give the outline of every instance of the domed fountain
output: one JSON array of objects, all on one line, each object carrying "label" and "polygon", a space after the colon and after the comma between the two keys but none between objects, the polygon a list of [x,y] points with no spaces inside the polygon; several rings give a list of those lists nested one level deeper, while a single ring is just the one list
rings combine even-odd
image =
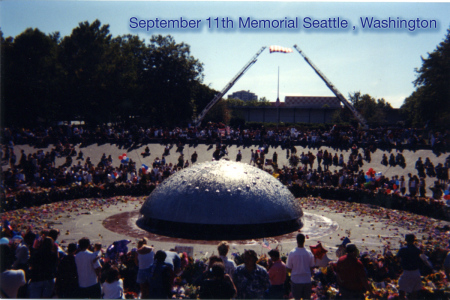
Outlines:
[{"label": "domed fountain", "polygon": [[141,216],[137,222],[138,226],[153,233],[174,237],[205,240],[242,239],[257,238],[280,235],[300,229],[303,225],[302,220],[303,212],[299,203],[287,188],[267,172],[243,163],[222,160],[197,164],[191,167],[179,171],[165,180],[152,192],[143,205],[140,211]]}]

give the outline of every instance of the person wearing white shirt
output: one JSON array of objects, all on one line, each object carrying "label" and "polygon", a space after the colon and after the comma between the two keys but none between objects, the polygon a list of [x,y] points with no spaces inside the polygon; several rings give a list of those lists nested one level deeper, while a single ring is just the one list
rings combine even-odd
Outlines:
[{"label": "person wearing white shirt", "polygon": [[75,260],[77,267],[78,278],[80,290],[80,298],[101,298],[101,287],[98,281],[98,276],[101,270],[101,266],[96,254],[88,250],[90,244],[90,240],[85,237],[79,240],[79,247],[80,251],[75,255]]},{"label": "person wearing white shirt", "polygon": [[107,274],[106,281],[102,284],[103,296],[104,299],[124,299],[124,294],[123,281],[120,277],[120,274],[118,268],[114,266],[109,269]]},{"label": "person wearing white shirt", "polygon": [[219,243],[218,247],[218,251],[221,258],[224,264],[225,270],[225,271],[228,275],[232,276],[234,272],[236,269],[236,265],[234,261],[232,260],[228,260],[227,255],[227,254],[229,250],[229,246],[228,242],[224,241],[223,241]]},{"label": "person wearing white shirt", "polygon": [[1,274],[0,278],[1,298],[17,298],[18,291],[20,287],[26,285],[25,272],[22,270],[12,270],[11,267],[13,263],[14,259],[14,254],[9,245],[7,244],[0,244],[0,256]]},{"label": "person wearing white shirt", "polygon": [[291,289],[294,299],[310,299],[312,290],[311,278],[312,274],[312,269],[314,266],[314,258],[313,254],[309,250],[304,247],[305,238],[304,234],[299,233],[297,236],[297,247],[289,253],[286,266],[287,270],[291,272]]},{"label": "person wearing white shirt", "polygon": [[139,267],[136,282],[140,285],[141,295],[141,299],[147,299],[149,296],[149,287],[150,271],[150,267],[154,262],[154,258],[155,254],[152,247],[147,245],[148,241],[145,237],[138,241],[137,249],[135,259],[135,264]]}]

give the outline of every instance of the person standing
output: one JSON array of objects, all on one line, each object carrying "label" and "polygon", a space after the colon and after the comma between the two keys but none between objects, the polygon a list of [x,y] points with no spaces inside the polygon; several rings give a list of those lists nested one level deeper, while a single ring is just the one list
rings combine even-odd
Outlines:
[{"label": "person standing", "polygon": [[419,183],[419,193],[420,197],[426,197],[426,183],[424,178],[422,178],[424,177],[420,178]]},{"label": "person standing", "polygon": [[80,298],[101,298],[101,286],[98,280],[99,275],[101,270],[101,266],[99,261],[94,253],[88,250],[90,245],[90,241],[87,237],[83,237],[78,241],[79,252],[76,254],[75,259],[77,269],[78,277],[78,281],[80,289],[79,294]]},{"label": "person standing", "polygon": [[447,280],[450,280],[450,250],[447,254],[443,264],[444,270],[444,272],[446,276]]},{"label": "person standing", "polygon": [[194,152],[191,156],[191,160],[192,164],[196,163],[198,156],[197,152],[195,150]]},{"label": "person standing", "polygon": [[166,254],[165,263],[171,267],[171,268],[174,272],[176,276],[179,276],[180,275],[182,270],[181,267],[181,259],[177,252],[176,252],[174,248],[169,249],[171,250],[165,252]]},{"label": "person standing", "polygon": [[30,256],[30,252],[28,246],[25,242],[21,235],[17,235],[12,238],[13,243],[12,246],[13,248],[11,249],[15,251],[15,257],[16,259],[13,264],[13,268],[16,269],[21,269],[25,271],[28,271],[28,263]]},{"label": "person standing", "polygon": [[225,272],[225,268],[223,264],[219,262],[215,262],[211,268],[211,272],[212,278],[203,280],[201,285],[200,292],[200,299],[231,299],[235,296],[236,292],[236,288],[230,276]]},{"label": "person standing", "polygon": [[412,173],[408,173],[409,180],[408,181],[409,196],[411,197],[415,197],[417,192],[417,184],[415,178],[410,174]]},{"label": "person standing", "polygon": [[236,265],[234,261],[232,260],[228,260],[227,254],[229,250],[229,246],[228,242],[224,241],[223,240],[220,244],[219,242],[218,249],[219,255],[223,262],[225,268],[225,272],[229,275],[232,276],[236,269]]},{"label": "person standing", "polygon": [[242,154],[240,149],[239,149],[236,157],[236,161],[239,162],[242,160]]},{"label": "person standing", "polygon": [[[103,296],[104,299],[124,299],[124,294],[123,281],[120,277],[120,274],[118,269],[116,266],[112,266],[108,271],[107,273],[105,282],[102,284]],[[140,298],[143,299],[145,298]]]},{"label": "person standing", "polygon": [[255,157],[255,153],[253,149],[251,149],[250,160],[250,165],[253,165],[251,164],[255,165],[256,161]]},{"label": "person standing", "polygon": [[311,281],[312,269],[314,266],[314,256],[309,250],[304,247],[305,239],[305,235],[300,232],[297,236],[297,247],[290,252],[288,256],[286,267],[288,272],[291,272],[291,288],[292,294],[295,299],[311,299],[312,286]]},{"label": "person standing", "polygon": [[14,260],[14,254],[9,245],[7,244],[0,244],[0,265],[1,269],[0,284],[1,293],[0,294],[1,298],[17,298],[18,294],[19,288],[26,284],[25,272],[22,270],[14,270],[11,268]]},{"label": "person standing", "polygon": [[52,298],[55,285],[55,279],[57,271],[58,260],[59,260],[58,254],[54,246],[54,240],[48,236],[43,239],[42,245],[34,252],[29,261],[30,267],[30,274],[29,297],[32,298]]},{"label": "person standing", "polygon": [[358,252],[357,248],[354,244],[350,243],[346,245],[346,252],[347,254],[340,257],[336,265],[337,282],[339,286],[339,290],[343,299],[365,299],[364,295],[366,290],[371,290],[364,267],[361,261],[357,258]]},{"label": "person standing", "polygon": [[233,275],[233,281],[235,284],[237,291],[237,299],[263,299],[265,292],[270,286],[269,276],[265,268],[257,264],[256,263],[258,259],[256,252],[253,250],[246,250],[243,255],[244,263],[238,266],[235,271]]},{"label": "person standing", "polygon": [[286,280],[287,273],[285,264],[280,258],[280,254],[277,249],[273,249],[268,252],[269,257],[270,256],[268,272],[269,275],[270,285],[266,298],[271,299],[283,299],[285,293],[284,284]]},{"label": "person standing", "polygon": [[414,299],[414,294],[418,291],[422,289],[422,286],[420,270],[421,259],[420,256],[422,254],[421,250],[417,248],[414,244],[416,239],[414,233],[405,235],[406,246],[399,249],[397,256],[400,260],[400,265],[403,270],[403,272],[398,281],[399,290],[407,293],[411,293]]},{"label": "person standing", "polygon": [[55,288],[58,298],[78,298],[78,289],[79,291],[77,269],[75,261],[75,254],[77,250],[77,246],[74,242],[68,245],[68,254],[61,258],[56,277],[56,281]]},{"label": "person standing", "polygon": [[277,164],[278,160],[277,162],[278,156],[278,155],[276,151],[274,151],[273,155],[272,160],[274,164]]},{"label": "person standing", "polygon": [[164,299],[171,298],[171,293],[173,280],[175,277],[174,273],[169,265],[165,263],[167,255],[165,251],[161,250],[156,252],[154,258],[154,262],[150,268],[149,273],[149,299]]},{"label": "person standing", "polygon": [[421,177],[425,178],[426,177],[425,170],[425,166],[423,162],[421,157],[419,157],[415,164],[415,168],[416,168],[418,172],[418,176]]},{"label": "person standing", "polygon": [[316,158],[317,156],[318,166],[318,167],[320,166],[322,161],[323,155],[323,151],[320,149],[317,153]]},{"label": "person standing", "polygon": [[316,156],[310,152],[308,152],[308,162],[310,166],[311,171],[313,169],[313,165],[316,158]]},{"label": "person standing", "polygon": [[399,183],[399,187],[401,195],[404,196],[406,192],[406,184],[404,176],[402,175],[400,178]]},{"label": "person standing", "polygon": [[429,188],[432,192],[432,198],[436,200],[442,199],[441,198],[443,194],[443,192],[442,185],[438,182],[440,181],[435,181],[433,186],[432,186]]},{"label": "person standing", "polygon": [[139,285],[140,283],[141,298],[144,299],[148,298],[149,290],[149,270],[154,261],[154,253],[153,248],[147,245],[147,238],[144,237],[138,241],[137,254],[135,257],[135,264],[139,267],[136,281]]}]

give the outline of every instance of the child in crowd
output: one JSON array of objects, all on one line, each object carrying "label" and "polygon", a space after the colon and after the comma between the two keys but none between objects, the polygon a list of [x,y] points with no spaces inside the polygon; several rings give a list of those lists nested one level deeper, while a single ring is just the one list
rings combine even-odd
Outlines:
[{"label": "child in crowd", "polygon": [[112,266],[107,272],[106,281],[102,284],[103,296],[104,299],[124,299],[124,294],[123,281],[120,277],[120,273],[116,266]]},{"label": "child in crowd", "polygon": [[94,243],[93,251],[94,249],[93,253],[97,256],[96,257],[93,261],[94,262],[98,260],[102,257],[102,244],[98,243],[96,243],[95,245]]}]

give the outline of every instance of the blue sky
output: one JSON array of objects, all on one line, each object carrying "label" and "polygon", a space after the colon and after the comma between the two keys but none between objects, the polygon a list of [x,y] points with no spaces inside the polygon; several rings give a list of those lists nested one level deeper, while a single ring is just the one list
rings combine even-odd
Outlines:
[{"label": "blue sky", "polygon": [[[109,24],[111,35],[135,34],[148,41],[152,34],[172,35],[177,42],[185,42],[191,46],[191,54],[204,64],[204,83],[220,91],[256,53],[263,46],[278,45],[291,48],[296,43],[310,59],[345,96],[356,91],[369,94],[376,98],[383,98],[395,107],[400,107],[404,99],[414,91],[413,80],[417,77],[413,69],[421,67],[421,56],[427,57],[444,38],[450,25],[450,3],[394,2],[290,2],[192,1],[177,2],[173,1],[40,1],[2,0],[0,4],[0,26],[5,36],[16,36],[29,27],[37,28],[45,33],[59,31],[63,37],[69,34],[81,22],[99,19],[102,24]],[[270,54],[267,48],[259,57],[257,61],[235,85],[230,91],[249,90],[272,101],[277,98],[277,72],[280,67],[280,100],[289,95],[320,96],[333,96],[331,92],[297,52],[286,54]],[[365,17],[403,19],[437,20],[437,29],[418,29],[412,32],[407,29],[366,30],[361,27],[360,19]],[[133,16],[139,19],[176,19],[201,20],[199,29],[153,29],[149,31],[130,28],[130,20]],[[299,21],[299,29],[256,29],[246,30],[237,28],[239,17],[257,19],[293,19],[297,17]],[[305,16],[317,20],[340,17],[349,23],[349,29],[303,29]],[[208,29],[206,18],[228,18],[234,22],[234,29]]]}]

